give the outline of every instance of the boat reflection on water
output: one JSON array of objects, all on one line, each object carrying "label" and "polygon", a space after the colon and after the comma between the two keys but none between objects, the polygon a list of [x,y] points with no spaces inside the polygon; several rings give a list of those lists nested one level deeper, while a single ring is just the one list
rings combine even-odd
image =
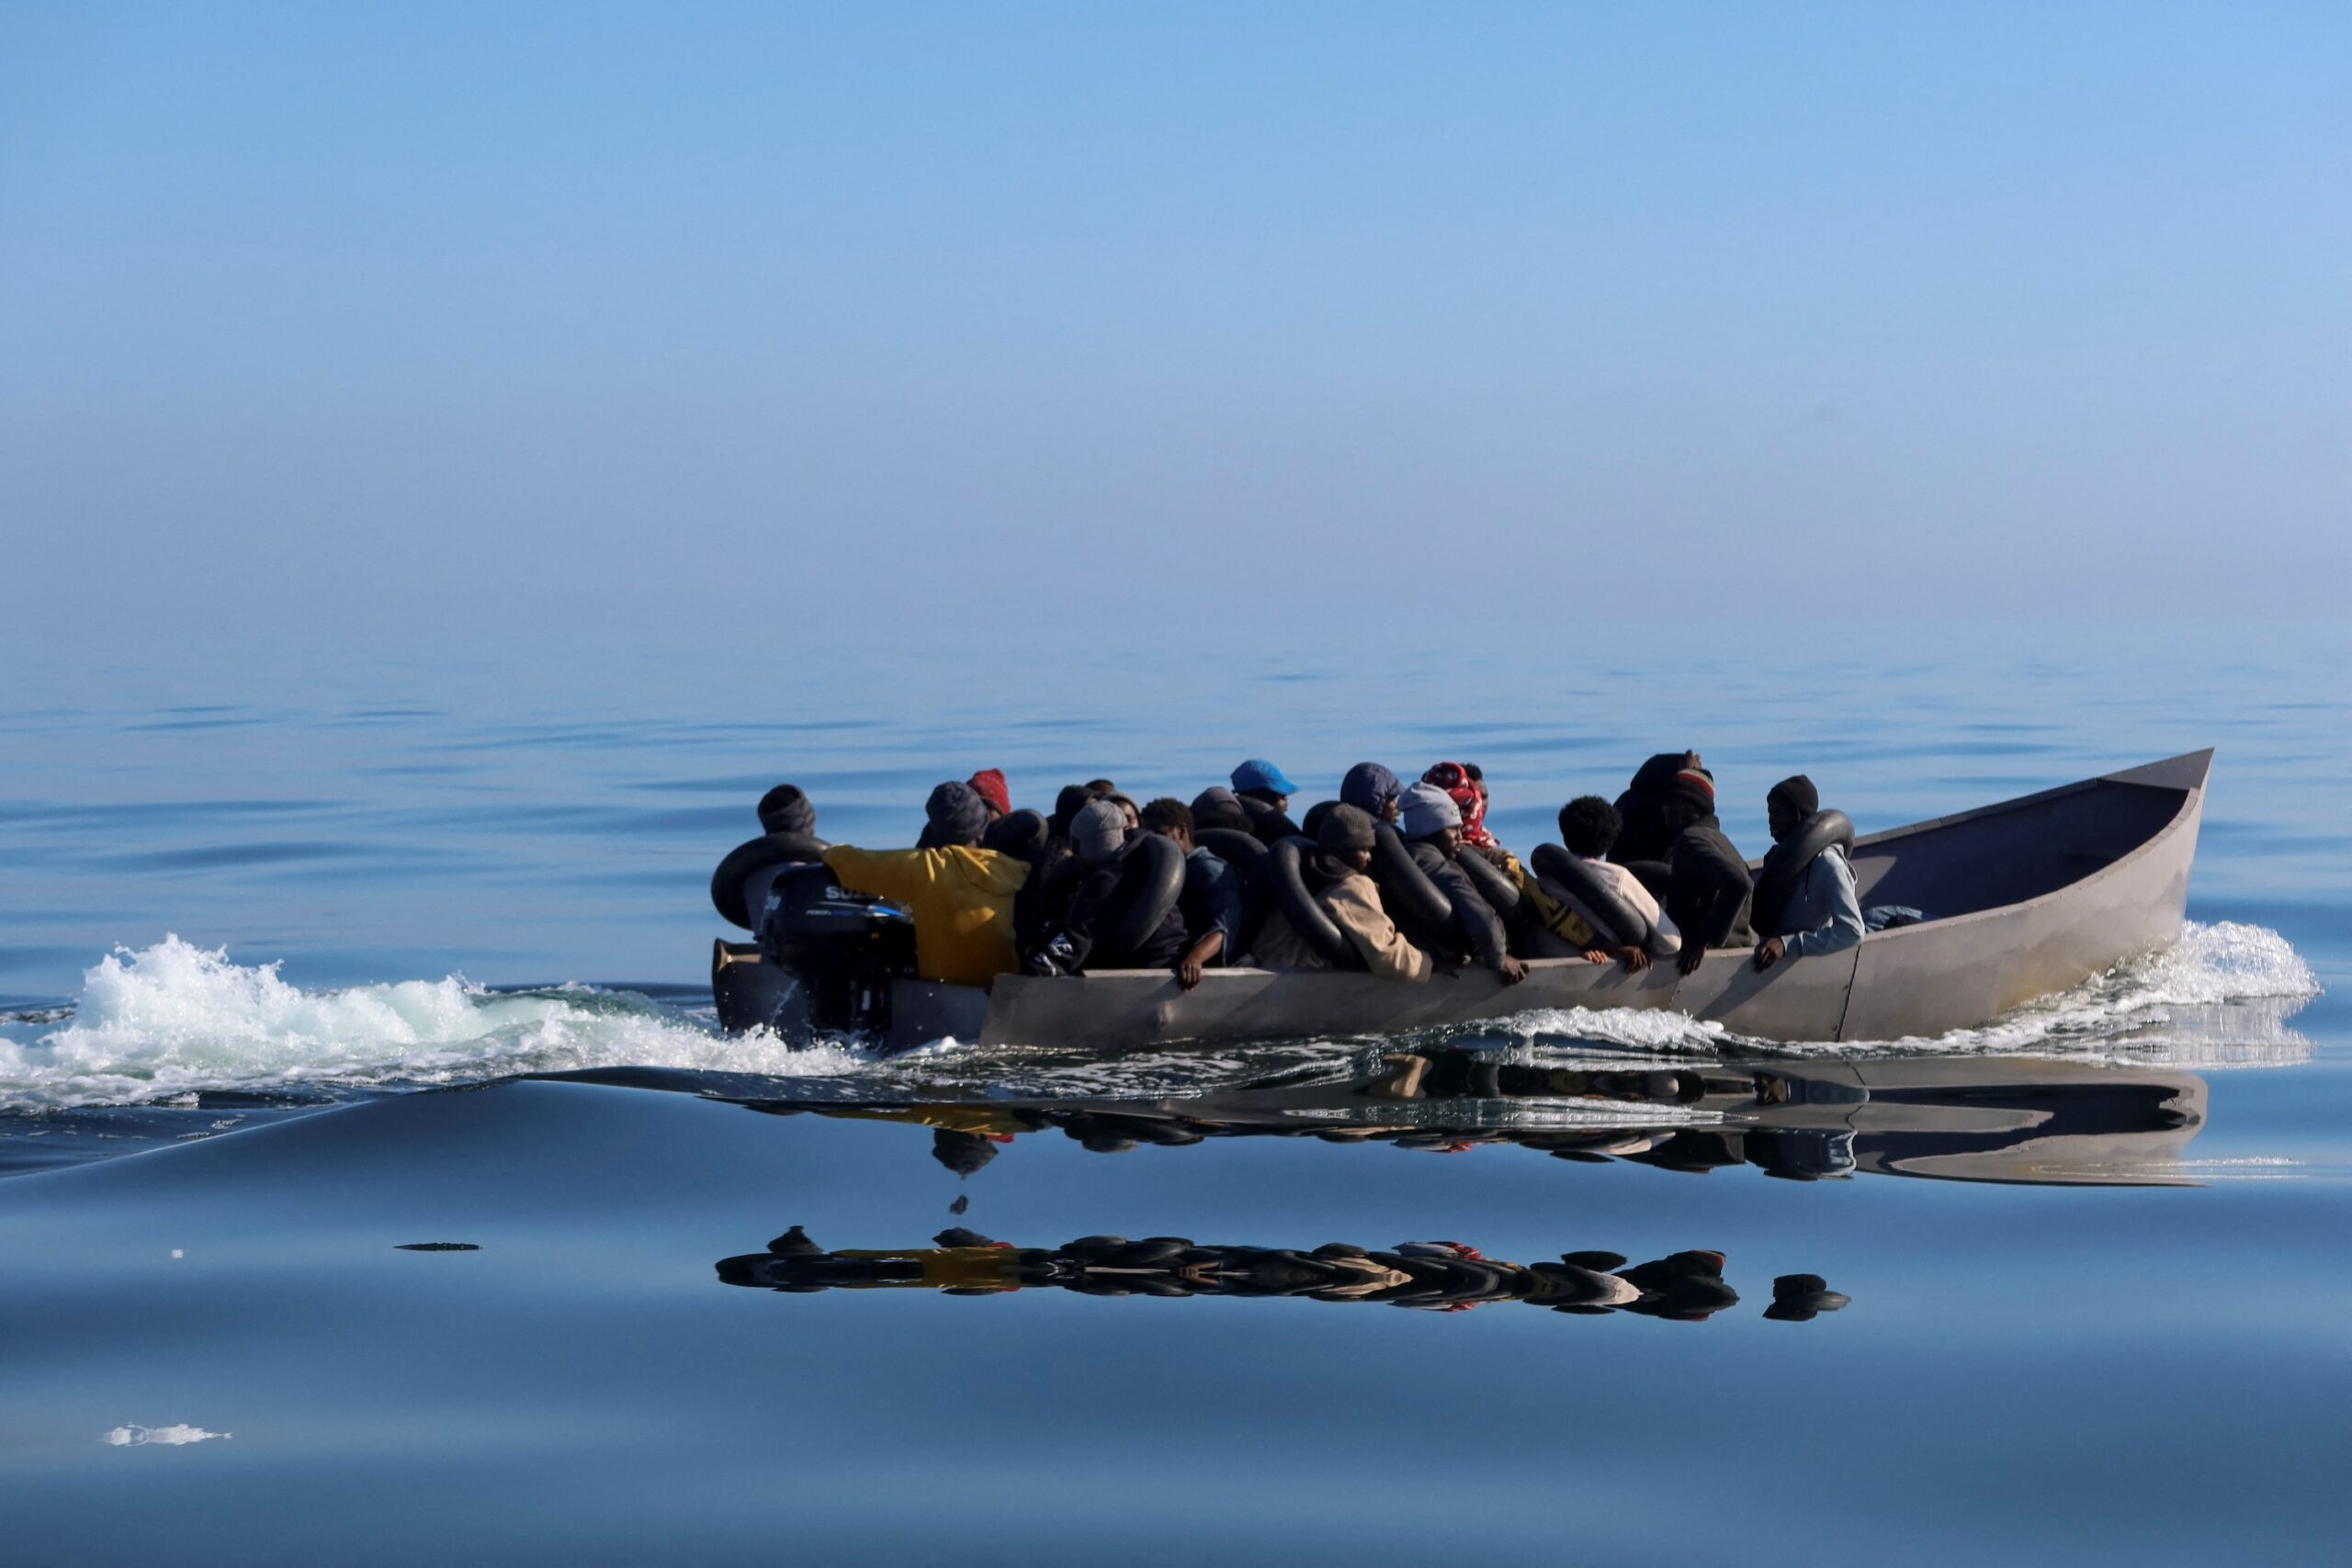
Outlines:
[{"label": "boat reflection on water", "polygon": [[[959,1227],[940,1233],[932,1247],[830,1251],[793,1226],[761,1253],[722,1258],[715,1267],[723,1283],[794,1293],[840,1290],[916,1289],[957,1295],[994,1295],[1024,1289],[1052,1288],[1097,1296],[1291,1298],[1453,1312],[1511,1302],[1583,1316],[1627,1313],[1677,1321],[1702,1321],[1741,1301],[1723,1276],[1726,1258],[1719,1252],[1693,1249],[1630,1267],[1623,1255],[1593,1251],[1563,1253],[1560,1262],[1519,1263],[1495,1260],[1457,1241],[1411,1242],[1383,1249],[1333,1243],[1305,1251],[1247,1246],[1203,1246],[1184,1237],[1088,1236],[1048,1248],[1021,1248]],[[1766,1318],[1802,1322],[1849,1304],[1819,1275],[1793,1274],[1775,1279]]]},{"label": "boat reflection on water", "polygon": [[1546,1062],[1473,1050],[1433,1048],[1381,1054],[1348,1080],[1260,1085],[1162,1099],[865,1104],[744,1099],[759,1111],[904,1122],[932,1129],[933,1157],[969,1177],[1024,1135],[1057,1131],[1091,1151],[1109,1154],[1247,1136],[1290,1136],[1453,1154],[1503,1145],[1568,1161],[1627,1161],[1689,1174],[1745,1166],[1796,1181],[1883,1175],[1984,1182],[2076,1185],[2194,1185],[2182,1156],[2206,1116],[2206,1083],[2193,1074],[2034,1058],[1907,1056],[1701,1063]]}]

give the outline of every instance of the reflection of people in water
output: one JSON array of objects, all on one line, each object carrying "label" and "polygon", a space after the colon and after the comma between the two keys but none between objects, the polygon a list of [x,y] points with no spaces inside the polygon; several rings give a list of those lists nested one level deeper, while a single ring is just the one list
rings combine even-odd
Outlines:
[{"label": "reflection of people in water", "polygon": [[998,1156],[1000,1144],[1012,1142],[1009,1135],[991,1136],[942,1127],[933,1130],[933,1156],[943,1167],[960,1177],[970,1177]]},{"label": "reflection of people in water", "polygon": [[[1125,1154],[1147,1145],[1186,1146],[1225,1138],[1282,1136],[1457,1155],[1489,1146],[1521,1148],[1571,1163],[1626,1160],[1693,1175],[1747,1165],[1777,1179],[1813,1181],[1879,1174],[2001,1182],[2168,1184],[2186,1179],[2165,1171],[2204,1122],[2204,1083],[2191,1075],[2044,1061],[1969,1057],[1887,1061],[1578,1065],[1506,1060],[1491,1051],[1429,1046],[1385,1052],[1351,1081],[1291,1086],[1277,1082],[1157,1100],[977,1101],[872,1105],[764,1100],[744,1102],[762,1112],[905,1122],[934,1130],[934,1157],[967,1178],[1021,1134],[1057,1131],[1092,1153]],[[1623,1107],[1655,1107],[1656,1115],[1626,1116]]]},{"label": "reflection of people in water", "polygon": [[1380,1059],[1383,1069],[1358,1085],[1356,1092],[1368,1098],[1390,1100],[1441,1100],[1468,1098],[1583,1098],[1681,1106],[1698,1101],[1707,1092],[1704,1077],[1697,1072],[1668,1069],[1617,1070],[1540,1066],[1498,1060],[1491,1052],[1434,1050],[1385,1055]]},{"label": "reflection of people in water", "polygon": [[[1026,1288],[1054,1287],[1091,1295],[1295,1297],[1332,1303],[1373,1303],[1422,1310],[1463,1311],[1492,1303],[1517,1302],[1580,1315],[1628,1312],[1676,1321],[1702,1321],[1740,1301],[1724,1277],[1723,1253],[1688,1250],[1631,1267],[1621,1254],[1598,1251],[1566,1252],[1559,1262],[1523,1265],[1489,1259],[1476,1248],[1455,1241],[1408,1242],[1380,1250],[1333,1242],[1306,1252],[1244,1246],[1203,1246],[1182,1237],[1087,1236],[1054,1248],[1018,1248],[962,1227],[941,1232],[929,1248],[827,1251],[795,1224],[761,1253],[728,1258],[715,1266],[721,1282],[798,1294],[834,1289],[930,1289],[951,1294],[994,1294]],[[1781,1276],[1765,1315],[1778,1321],[1807,1321],[1849,1303],[1815,1274]]]}]

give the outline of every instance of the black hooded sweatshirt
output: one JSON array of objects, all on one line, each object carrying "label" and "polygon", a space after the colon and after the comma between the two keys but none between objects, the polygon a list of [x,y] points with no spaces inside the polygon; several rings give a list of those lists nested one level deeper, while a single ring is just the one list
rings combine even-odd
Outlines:
[{"label": "black hooded sweatshirt", "polygon": [[1753,882],[1746,863],[1712,813],[1685,825],[1668,853],[1669,874],[1664,908],[1688,943],[1694,942],[1706,948],[1747,946],[1753,941],[1747,918]]},{"label": "black hooded sweatshirt", "polygon": [[1063,928],[1071,941],[1079,970],[1114,968],[1161,968],[1170,966],[1186,948],[1186,931],[1181,899],[1171,907],[1158,928],[1132,951],[1115,951],[1098,945],[1096,925],[1103,903],[1118,886],[1127,855],[1133,852],[1138,838],[1110,861],[1091,866],[1080,864]]},{"label": "black hooded sweatshirt", "polygon": [[1611,859],[1622,866],[1639,862],[1666,862],[1682,826],[1675,808],[1679,803],[1673,785],[1688,760],[1688,753],[1665,753],[1652,756],[1637,770],[1629,785],[1614,803],[1623,823],[1620,837],[1611,852]]},{"label": "black hooded sweatshirt", "polygon": [[[1465,942],[1473,957],[1483,966],[1498,969],[1509,950],[1504,924],[1455,860],[1448,859],[1433,840],[1407,840],[1406,847],[1412,861],[1448,898],[1455,913],[1453,928],[1446,932],[1444,946]],[[1423,947],[1432,944],[1419,940],[1421,933],[1408,932]]]}]

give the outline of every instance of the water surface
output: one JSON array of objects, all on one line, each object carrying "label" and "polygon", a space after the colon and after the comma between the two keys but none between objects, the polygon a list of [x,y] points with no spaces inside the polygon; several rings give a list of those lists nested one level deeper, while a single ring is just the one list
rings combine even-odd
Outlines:
[{"label": "water surface", "polygon": [[[19,1562],[902,1560],[922,1553],[984,1562],[1555,1553],[1627,1561],[2307,1561],[2343,1539],[2352,1368],[2347,1038],[2352,703],[2339,631],[2227,627],[2131,634],[1888,633],[1829,655],[1761,662],[1729,642],[1676,660],[1613,659],[1508,634],[1228,649],[1207,678],[1193,650],[1057,649],[1044,640],[970,647],[831,649],[761,680],[672,650],[584,660],[574,647],[379,665],[365,658],[37,668],[0,711],[17,766],[0,790],[0,1327],[17,1371],[0,1417],[0,1537]],[[1612,792],[1643,754],[1686,744],[1708,753],[1736,840],[1760,848],[1764,788],[1801,768],[1868,831],[2209,744],[2220,751],[2182,944],[2018,1015],[1940,1042],[1792,1050],[1653,1015],[1532,1014],[1482,1030],[1099,1057],[943,1045],[895,1062],[712,1033],[706,878],[770,783],[803,783],[836,840],[906,841],[936,780],[1003,766],[1022,804],[1104,772],[1136,795],[1191,794],[1250,754],[1325,786],[1353,761],[1482,762],[1507,843],[1532,846],[1567,793]]]}]

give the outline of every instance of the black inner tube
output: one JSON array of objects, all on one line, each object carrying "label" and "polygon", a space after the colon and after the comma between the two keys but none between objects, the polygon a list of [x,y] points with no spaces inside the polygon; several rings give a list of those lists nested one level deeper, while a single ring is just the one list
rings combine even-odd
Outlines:
[{"label": "black inner tube", "polygon": [[1333,968],[1362,971],[1368,965],[1333,919],[1306,887],[1304,869],[1306,856],[1316,852],[1313,842],[1301,836],[1291,836],[1273,844],[1270,858],[1272,890],[1277,908],[1307,946]]},{"label": "black inner tube", "polygon": [[1473,886],[1498,915],[1508,921],[1516,914],[1521,897],[1520,888],[1510,876],[1476,849],[1465,847],[1459,858],[1459,863]]},{"label": "black inner tube", "polygon": [[1815,812],[1791,838],[1776,843],[1765,858],[1756,880],[1751,908],[1751,922],[1759,935],[1779,935],[1779,926],[1800,879],[1815,861],[1832,845],[1843,848],[1850,855],[1856,833],[1849,818],[1841,811],[1831,809]]},{"label": "black inner tube", "polygon": [[1195,843],[1223,860],[1239,874],[1243,913],[1242,929],[1231,936],[1221,962],[1235,965],[1248,953],[1271,900],[1271,852],[1265,843],[1246,831],[1231,829],[1209,828],[1195,830]]},{"label": "black inner tube", "polygon": [[1613,947],[1648,947],[1653,934],[1652,923],[1620,894],[1613,885],[1561,846],[1546,843],[1534,849],[1530,863],[1538,876],[1553,883],[1577,910]]},{"label": "black inner tube", "polygon": [[1383,905],[1408,934],[1425,948],[1461,947],[1459,923],[1452,900],[1416,863],[1394,825],[1382,821],[1375,825],[1371,873],[1381,891]]},{"label": "black inner tube", "polygon": [[1246,885],[1253,888],[1263,886],[1268,867],[1269,847],[1261,840],[1249,833],[1230,828],[1208,828],[1195,830],[1194,842],[1232,865],[1243,877]]},{"label": "black inner tube", "polygon": [[1144,833],[1131,843],[1123,856],[1116,882],[1097,908],[1093,936],[1096,949],[1114,958],[1131,954],[1157,931],[1179,901],[1184,879],[1184,856],[1174,841],[1161,833]]},{"label": "black inner tube", "polygon": [[1271,845],[1282,838],[1299,834],[1300,829],[1284,812],[1269,802],[1247,795],[1239,795],[1241,804],[1251,818],[1251,830],[1258,838]]},{"label": "black inner tube", "polygon": [[790,832],[767,834],[740,845],[727,855],[713,873],[709,893],[716,909],[727,922],[750,931],[755,928],[745,902],[745,881],[753,874],[779,864],[817,862],[829,844],[812,835]]}]

